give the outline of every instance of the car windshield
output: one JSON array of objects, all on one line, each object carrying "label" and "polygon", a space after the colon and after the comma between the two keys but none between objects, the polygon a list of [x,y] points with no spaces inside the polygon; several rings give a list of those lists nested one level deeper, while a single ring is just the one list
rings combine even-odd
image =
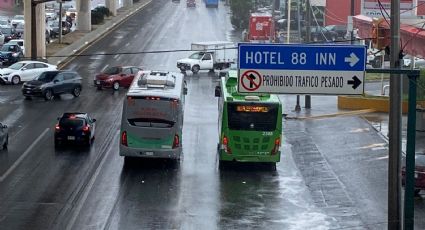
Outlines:
[{"label": "car windshield", "polygon": [[10,52],[15,50],[15,45],[5,45],[1,48],[1,52],[2,51]]},{"label": "car windshield", "polygon": [[8,67],[9,69],[18,70],[24,66],[26,64],[24,63],[18,63],[20,62],[16,63]]},{"label": "car windshield", "polygon": [[119,67],[110,67],[108,68],[102,73],[110,75],[115,74],[121,73],[120,72],[121,68]]},{"label": "car windshield", "polygon": [[24,15],[17,15],[12,19],[19,20],[24,20]]},{"label": "car windshield", "polygon": [[51,82],[57,74],[59,72],[43,72],[42,74],[35,78],[37,80],[43,82]]},{"label": "car windshield", "polygon": [[9,25],[8,21],[6,20],[0,20],[0,25]]},{"label": "car windshield", "polygon": [[329,31],[334,29],[336,27],[333,25],[329,25],[323,28],[326,30],[330,30]]},{"label": "car windshield", "polygon": [[4,34],[8,35],[12,34],[12,28],[0,28],[1,32]]},{"label": "car windshield", "polygon": [[195,53],[189,56],[189,59],[201,59],[204,54],[205,53],[201,53],[197,52],[199,53]]}]

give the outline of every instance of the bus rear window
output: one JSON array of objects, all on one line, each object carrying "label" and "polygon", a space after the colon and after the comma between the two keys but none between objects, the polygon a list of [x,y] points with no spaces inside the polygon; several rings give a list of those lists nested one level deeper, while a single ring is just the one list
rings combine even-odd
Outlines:
[{"label": "bus rear window", "polygon": [[234,130],[260,131],[275,131],[276,127],[278,112],[278,105],[268,104],[240,104],[228,103],[228,125],[229,129]]},{"label": "bus rear window", "polygon": [[146,127],[166,128],[170,128],[174,126],[175,122],[167,120],[162,119],[148,118],[137,118],[133,119],[127,119],[131,126]]},{"label": "bus rear window", "polygon": [[179,100],[167,98],[157,97],[132,97],[128,96],[127,99],[127,108],[125,112],[125,116],[131,125],[135,126],[154,127],[172,127],[178,119],[179,109]]}]

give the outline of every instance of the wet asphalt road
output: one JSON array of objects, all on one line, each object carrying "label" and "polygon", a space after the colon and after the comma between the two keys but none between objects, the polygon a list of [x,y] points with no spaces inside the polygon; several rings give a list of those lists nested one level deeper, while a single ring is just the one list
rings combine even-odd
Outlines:
[{"label": "wet asphalt road", "polygon": [[[235,164],[233,168],[218,170],[216,157],[217,129],[217,101],[213,94],[217,76],[205,72],[198,75],[186,74],[189,89],[186,101],[183,137],[184,158],[179,162],[140,160],[124,165],[123,158],[118,155],[119,128],[125,88],[116,93],[109,90],[97,91],[92,85],[93,75],[108,66],[119,65],[136,65],[151,69],[176,71],[176,60],[189,54],[185,53],[118,55],[114,53],[160,50],[189,49],[191,41],[220,40],[236,40],[239,34],[231,30],[228,10],[222,5],[217,9],[207,9],[199,2],[195,9],[187,9],[183,0],[179,5],[167,0],[160,0],[152,3],[84,52],[86,54],[114,54],[105,56],[78,57],[66,67],[78,71],[84,79],[84,89],[79,99],[66,95],[49,102],[39,99],[25,101],[18,86],[0,86],[0,120],[10,126],[10,143],[8,151],[0,151],[0,229],[291,229],[386,229],[386,189],[387,147],[381,136],[362,118],[350,117],[304,120],[288,120],[284,122],[284,143],[281,149],[282,159],[275,172],[257,165]],[[96,139],[90,148],[53,148],[53,134],[56,117],[66,111],[82,111],[90,113],[97,120]],[[314,115],[338,112],[335,97],[313,97],[313,109],[301,113]],[[282,96],[285,113],[294,116],[295,96]],[[424,218],[424,201],[417,199],[417,222]],[[417,225],[419,230],[425,226],[423,222]]]}]

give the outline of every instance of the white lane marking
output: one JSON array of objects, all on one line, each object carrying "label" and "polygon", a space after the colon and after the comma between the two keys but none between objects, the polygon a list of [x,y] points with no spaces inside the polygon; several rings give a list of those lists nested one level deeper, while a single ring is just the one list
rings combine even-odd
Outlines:
[{"label": "white lane marking", "polygon": [[[112,144],[105,153],[101,162],[98,166],[94,174],[91,178],[85,190],[81,200],[78,203],[78,205],[73,213],[72,217],[69,223],[66,228],[66,230],[71,230],[73,227],[77,218],[79,215],[92,189],[94,184],[95,183],[100,172],[103,168],[104,162],[105,164],[107,157],[108,159],[108,154],[111,150],[112,148]],[[114,137],[114,139],[118,138],[120,130],[117,130],[116,134]]]},{"label": "white lane marking", "polygon": [[109,66],[109,64],[105,65],[105,66],[102,70],[103,73],[105,69],[106,71],[106,68],[110,67]]},{"label": "white lane marking", "polygon": [[128,43],[124,46],[128,47],[130,44],[131,43]]},{"label": "white lane marking", "polygon": [[36,145],[44,136],[49,130],[49,128],[46,128],[43,132],[27,149],[18,159],[0,178],[0,182],[3,182],[9,174],[13,172],[13,171],[23,160],[31,151]]},{"label": "white lane marking", "polygon": [[119,56],[119,54],[118,54],[114,56],[114,59],[117,59]]}]

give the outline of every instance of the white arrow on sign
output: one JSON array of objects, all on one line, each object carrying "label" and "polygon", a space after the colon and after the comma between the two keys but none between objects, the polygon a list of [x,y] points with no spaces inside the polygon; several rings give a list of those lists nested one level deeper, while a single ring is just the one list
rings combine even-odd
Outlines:
[{"label": "white arrow on sign", "polygon": [[359,60],[359,59],[353,52],[352,54],[351,52],[350,57],[345,57],[345,62],[349,62],[349,64],[352,68]]}]

